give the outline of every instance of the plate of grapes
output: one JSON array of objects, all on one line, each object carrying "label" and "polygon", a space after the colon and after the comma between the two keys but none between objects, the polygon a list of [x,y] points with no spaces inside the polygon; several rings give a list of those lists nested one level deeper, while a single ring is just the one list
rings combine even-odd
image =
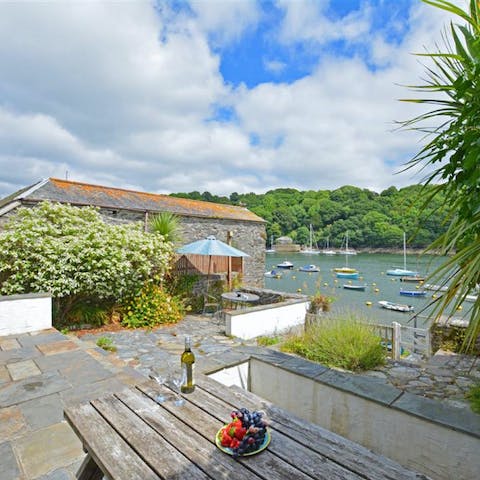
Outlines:
[{"label": "plate of grapes", "polygon": [[217,432],[215,440],[218,448],[224,452],[234,457],[254,455],[266,449],[270,442],[271,436],[267,426],[267,422],[262,411],[250,411],[244,407],[231,412],[231,422],[225,425]]}]

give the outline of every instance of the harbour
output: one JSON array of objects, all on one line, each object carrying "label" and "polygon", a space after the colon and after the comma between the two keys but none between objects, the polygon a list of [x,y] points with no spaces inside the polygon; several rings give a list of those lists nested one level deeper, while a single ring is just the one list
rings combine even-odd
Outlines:
[{"label": "harbour", "polygon": [[[266,271],[276,271],[279,275],[265,278],[265,287],[273,290],[311,295],[319,292],[332,298],[331,310],[335,314],[353,312],[360,318],[388,325],[393,321],[406,325],[412,325],[416,322],[418,327],[424,327],[430,324],[428,317],[433,308],[430,304],[439,296],[437,292],[429,290],[423,295],[400,296],[400,290],[407,290],[400,277],[386,275],[388,270],[403,265],[403,254],[360,253],[348,257],[348,267],[358,270],[358,279],[338,278],[334,269],[345,266],[347,260],[344,255],[306,254],[305,253],[266,253]],[[422,277],[426,277],[441,264],[443,257],[428,255],[408,255],[408,267],[418,272]],[[381,307],[378,301],[384,301],[412,305],[414,312],[391,311]],[[408,291],[424,292],[423,282],[409,284]],[[455,317],[462,318],[472,305],[465,302],[461,310],[455,313]],[[305,272],[299,270],[306,265],[314,265],[320,268],[320,272]],[[280,269],[276,266],[286,261],[294,264],[292,269]],[[344,288],[344,285],[363,285],[365,289]]]}]

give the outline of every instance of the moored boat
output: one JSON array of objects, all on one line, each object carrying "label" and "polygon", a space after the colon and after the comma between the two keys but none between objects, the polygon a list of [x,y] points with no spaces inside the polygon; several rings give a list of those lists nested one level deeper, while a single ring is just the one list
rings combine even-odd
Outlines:
[{"label": "moored boat", "polygon": [[368,285],[358,285],[348,284],[344,284],[343,287],[345,289],[359,291],[365,291],[367,286]]},{"label": "moored boat", "polygon": [[290,269],[294,268],[293,267],[293,265],[290,261],[286,260],[279,264],[277,264],[277,268]]},{"label": "moored boat", "polygon": [[345,273],[358,273],[358,270],[353,268],[347,267],[337,267],[333,269],[334,272]]},{"label": "moored boat", "polygon": [[272,271],[265,272],[264,276],[268,278],[281,278],[282,276],[281,272],[277,272],[276,270],[270,270]]},{"label": "moored boat", "polygon": [[393,268],[395,269],[390,269],[386,271],[386,274],[391,276],[410,277],[414,277],[418,276],[418,272],[405,269],[401,268]]},{"label": "moored boat", "polygon": [[320,272],[320,268],[315,265],[311,264],[309,265],[305,265],[299,268],[299,271],[306,272]]},{"label": "moored boat", "polygon": [[343,278],[354,279],[358,279],[359,277],[359,273],[357,272],[336,272],[337,279],[338,278]]},{"label": "moored boat", "polygon": [[415,276],[405,276],[400,278],[400,281],[403,282],[409,282],[413,283],[417,282],[418,283],[423,282],[425,281],[425,277],[422,277],[417,275]]},{"label": "moored boat", "polygon": [[310,224],[309,237],[309,247],[307,248],[302,249],[299,253],[308,254],[318,254],[320,253],[318,249],[314,248],[313,241],[313,229],[312,224]]},{"label": "moored boat", "polygon": [[405,313],[412,312],[414,311],[414,307],[412,305],[408,305],[400,304],[383,300],[378,302],[378,303],[381,307],[389,310],[401,312]]},{"label": "moored boat", "polygon": [[400,290],[400,295],[407,296],[417,297],[426,295],[426,292],[423,290]]},{"label": "moored boat", "polygon": [[323,254],[329,256],[336,255],[337,252],[334,250],[330,248],[329,241],[329,237],[327,237],[326,240],[325,248],[322,251]]},{"label": "moored boat", "polygon": [[403,268],[401,268],[397,267],[386,271],[386,274],[391,276],[410,277],[416,277],[418,276],[418,272],[410,270],[407,269],[406,264],[406,235],[404,231],[403,233]]}]

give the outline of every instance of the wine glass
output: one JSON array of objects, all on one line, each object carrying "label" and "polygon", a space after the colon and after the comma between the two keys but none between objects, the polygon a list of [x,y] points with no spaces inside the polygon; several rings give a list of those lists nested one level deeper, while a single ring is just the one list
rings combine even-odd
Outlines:
[{"label": "wine glass", "polygon": [[185,401],[180,394],[181,390],[181,386],[185,383],[186,379],[186,375],[184,369],[179,366],[171,365],[169,372],[169,379],[176,396],[175,398],[174,405],[181,406],[185,404]]},{"label": "wine glass", "polygon": [[[156,381],[160,386],[164,386],[167,380],[167,375],[164,373],[156,369],[152,368],[151,368],[150,372],[149,377],[150,378]],[[165,394],[160,392],[159,393],[155,398],[156,403],[163,403],[167,398]]]}]

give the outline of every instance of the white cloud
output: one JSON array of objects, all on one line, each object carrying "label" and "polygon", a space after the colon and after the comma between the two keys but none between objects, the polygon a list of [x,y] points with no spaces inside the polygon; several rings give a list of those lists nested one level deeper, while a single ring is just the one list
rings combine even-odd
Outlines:
[{"label": "white cloud", "polygon": [[285,62],[277,61],[279,60],[270,60],[264,59],[263,64],[264,64],[264,68],[268,71],[275,74],[278,74],[282,72],[286,69],[287,65]]},{"label": "white cloud", "polygon": [[217,45],[224,46],[232,42],[239,40],[244,31],[255,26],[259,20],[261,13],[256,1],[252,0],[231,0],[227,1],[217,0],[190,0],[190,5],[196,16],[198,26],[203,31],[213,36]]},{"label": "white cloud", "polygon": [[[164,192],[207,190],[217,194],[258,191],[285,186],[300,188],[335,188],[346,183],[379,190],[393,184],[400,185],[414,182],[410,174],[395,177],[391,174],[418,148],[416,135],[392,133],[392,120],[411,117],[416,108],[395,101],[408,93],[395,83],[414,84],[422,69],[410,54],[433,42],[432,32],[438,32],[440,15],[433,9],[420,6],[414,9],[408,38],[396,47],[380,34],[360,40],[370,47],[374,60],[384,68],[371,72],[360,59],[324,58],[312,74],[290,84],[265,83],[250,90],[244,85],[235,90],[226,85],[219,71],[220,57],[209,46],[208,35],[222,42],[240,41],[243,32],[258,22],[258,6],[252,2],[192,2],[194,16],[165,9],[157,13],[147,1],[130,2],[0,3],[0,182],[0,197],[48,176],[63,177],[68,169],[70,179],[141,190]],[[305,42],[343,37],[353,41],[369,28],[369,11],[353,14],[343,22],[328,22],[315,2],[283,2],[288,13],[281,31],[284,40]],[[239,120],[211,121],[216,106],[233,105]],[[269,59],[264,63],[272,71],[282,71],[282,62]],[[258,134],[259,144],[250,144],[250,134]]]},{"label": "white cloud", "polygon": [[318,44],[325,44],[333,40],[354,40],[368,33],[370,28],[370,8],[365,5],[359,10],[351,13],[338,20],[331,20],[326,17],[325,10],[330,2],[326,0],[298,0],[293,2],[289,0],[277,0],[277,5],[285,10],[285,18],[279,36],[281,40],[287,43],[292,43],[306,41],[312,41]]}]

